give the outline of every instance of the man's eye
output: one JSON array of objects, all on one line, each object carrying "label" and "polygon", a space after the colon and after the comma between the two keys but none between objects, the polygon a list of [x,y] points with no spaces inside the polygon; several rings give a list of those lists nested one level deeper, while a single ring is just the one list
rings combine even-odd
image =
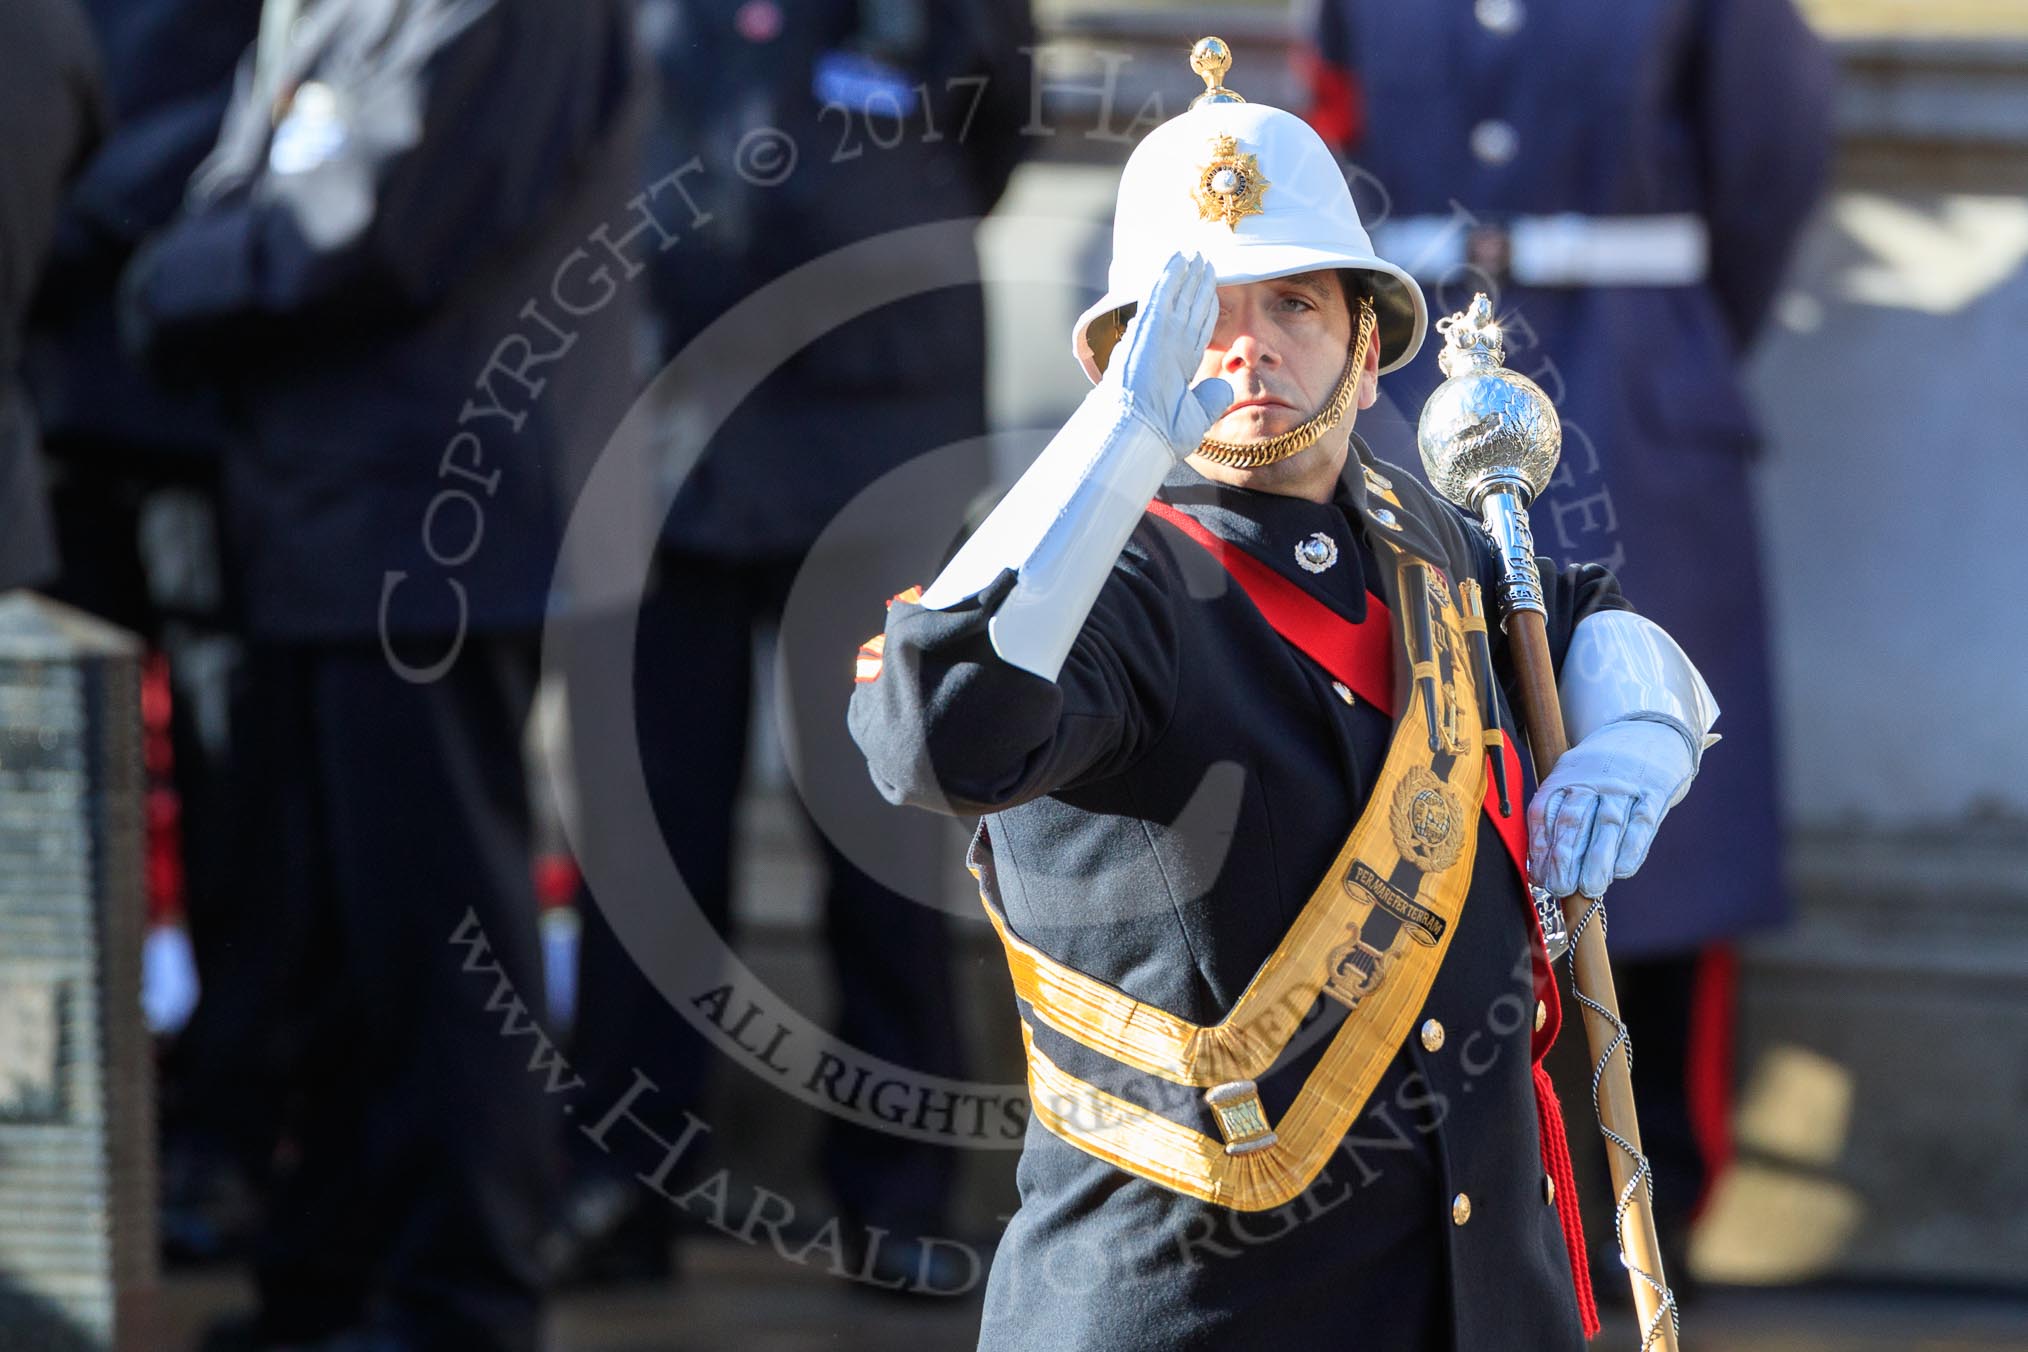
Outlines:
[{"label": "man's eye", "polygon": [[1282,301],[1285,307],[1303,310],[1309,310],[1315,308],[1307,298],[1296,294],[1288,294],[1283,297]]}]

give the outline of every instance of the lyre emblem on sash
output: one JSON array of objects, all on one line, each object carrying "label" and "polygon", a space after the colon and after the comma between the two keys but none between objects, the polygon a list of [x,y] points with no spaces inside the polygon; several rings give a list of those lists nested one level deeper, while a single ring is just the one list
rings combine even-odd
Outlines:
[{"label": "lyre emblem on sash", "polygon": [[1350,940],[1332,952],[1323,993],[1337,1000],[1349,1009],[1357,1009],[1360,1001],[1366,994],[1381,984],[1385,973],[1387,954],[1362,940],[1357,926],[1352,926]]}]

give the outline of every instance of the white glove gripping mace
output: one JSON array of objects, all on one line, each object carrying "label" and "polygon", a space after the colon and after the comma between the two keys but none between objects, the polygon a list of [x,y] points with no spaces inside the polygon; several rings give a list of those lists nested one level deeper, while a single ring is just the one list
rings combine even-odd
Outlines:
[{"label": "white glove gripping mace", "polygon": [[[1533,381],[1504,367],[1502,334],[1486,294],[1478,294],[1469,309],[1436,324],[1445,341],[1438,363],[1448,379],[1432,393],[1420,417],[1417,444],[1430,480],[1440,493],[1480,517],[1501,556],[1503,571],[1498,598],[1502,627],[1512,648],[1523,717],[1539,783],[1569,746],[1547,639],[1542,593],[1527,511],[1556,468],[1560,452],[1560,423],[1551,400]],[[1663,1271],[1652,1204],[1652,1172],[1642,1148],[1630,1078],[1630,1041],[1620,1013],[1607,952],[1603,900],[1576,893],[1560,899],[1561,917],[1568,929],[1572,985],[1580,1005],[1592,1062],[1592,1099],[1616,1191],[1615,1234],[1641,1324],[1641,1351],[1678,1349],[1678,1310]]]}]

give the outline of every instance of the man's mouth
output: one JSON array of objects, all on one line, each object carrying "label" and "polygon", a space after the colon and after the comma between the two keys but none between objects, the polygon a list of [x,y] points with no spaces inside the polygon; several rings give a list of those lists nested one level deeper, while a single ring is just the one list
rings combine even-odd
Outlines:
[{"label": "man's mouth", "polygon": [[1228,413],[1254,407],[1268,407],[1291,408],[1285,401],[1270,395],[1262,395],[1249,397],[1235,402],[1227,409]]}]

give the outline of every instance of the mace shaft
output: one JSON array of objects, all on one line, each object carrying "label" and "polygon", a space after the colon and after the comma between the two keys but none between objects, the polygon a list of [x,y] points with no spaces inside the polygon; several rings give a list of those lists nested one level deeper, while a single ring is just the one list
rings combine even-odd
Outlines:
[{"label": "mace shaft", "polygon": [[[1596,917],[1585,923],[1595,900],[1581,895],[1558,898],[1573,940],[1573,986],[1581,997],[1584,1026],[1594,1072],[1599,1120],[1607,1139],[1607,1155],[1616,1198],[1630,1197],[1620,1235],[1646,1349],[1678,1352],[1674,1313],[1665,1306],[1666,1281],[1651,1199],[1636,1161],[1644,1159],[1632,1086],[1628,1050],[1603,930]],[[1568,746],[1544,617],[1537,609],[1511,610],[1503,619],[1514,665],[1521,708],[1538,781],[1546,778]],[[1633,1153],[1616,1146],[1614,1135],[1625,1141]]]}]

